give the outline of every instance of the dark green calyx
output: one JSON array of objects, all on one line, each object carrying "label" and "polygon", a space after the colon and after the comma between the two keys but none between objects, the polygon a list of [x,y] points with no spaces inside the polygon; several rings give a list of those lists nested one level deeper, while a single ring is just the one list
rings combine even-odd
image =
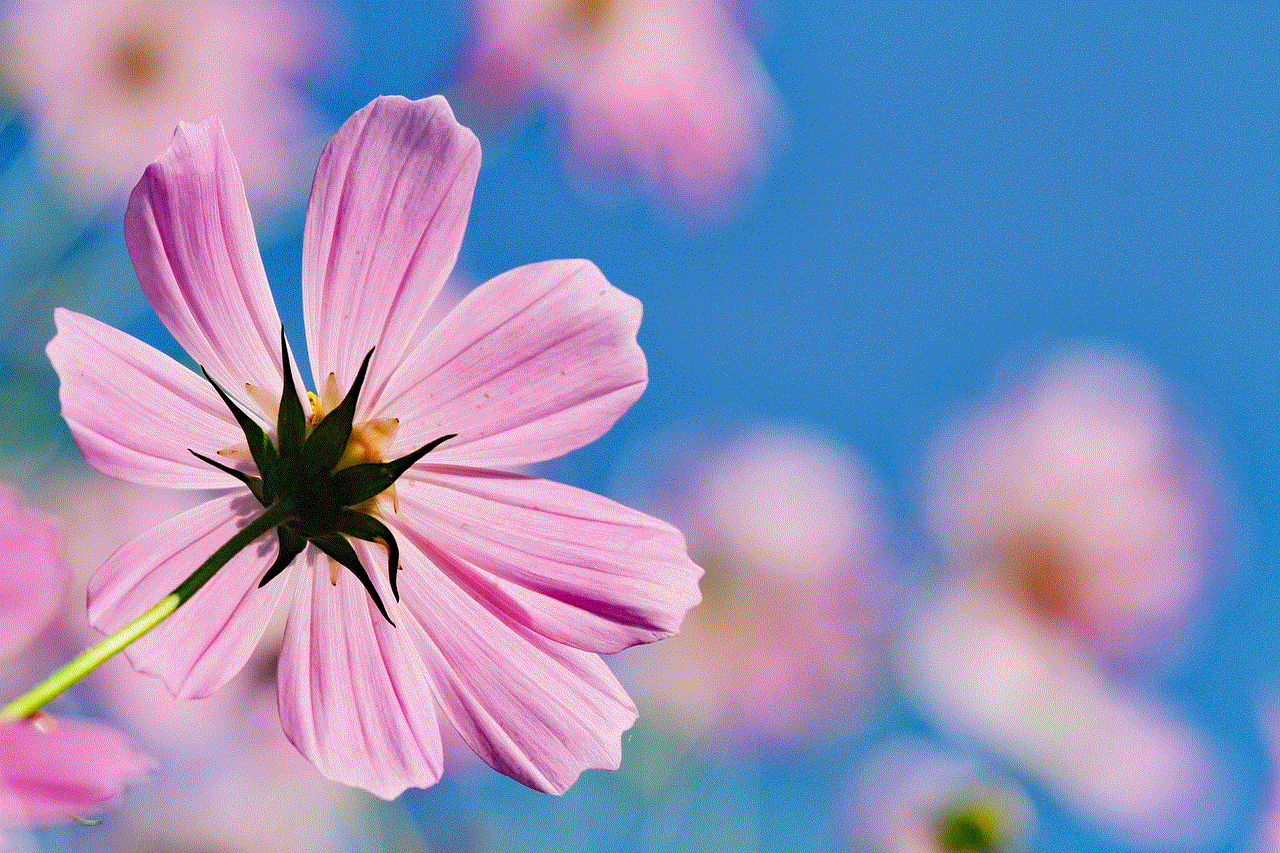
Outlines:
[{"label": "dark green calyx", "polygon": [[277,419],[275,440],[201,368],[244,432],[257,474],[240,470],[191,450],[197,458],[242,482],[263,507],[280,506],[286,512],[276,528],[279,541],[278,556],[259,583],[265,585],[285,570],[309,543],[358,577],[385,619],[392,621],[372,581],[349,539],[379,543],[387,550],[389,584],[398,601],[399,547],[390,529],[366,508],[367,503],[386,490],[419,459],[457,434],[443,436],[406,455],[390,461],[359,461],[361,454],[342,465],[353,436],[360,429],[353,421],[373,350],[368,352],[346,397],[312,425],[307,419],[293,375],[287,343],[281,330],[284,383]]},{"label": "dark green calyx", "polygon": [[944,813],[936,825],[936,836],[939,849],[948,853],[997,853],[1008,848],[1008,830],[1003,811],[997,803],[986,797],[979,796],[966,799],[956,803]]}]

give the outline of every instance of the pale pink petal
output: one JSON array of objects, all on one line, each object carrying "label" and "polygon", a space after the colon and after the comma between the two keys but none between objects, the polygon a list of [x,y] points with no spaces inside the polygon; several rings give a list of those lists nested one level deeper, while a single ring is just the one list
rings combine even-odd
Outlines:
[{"label": "pale pink petal", "polygon": [[1275,696],[1270,696],[1261,712],[1262,730],[1266,740],[1270,771],[1269,789],[1263,802],[1262,809],[1254,835],[1254,842],[1251,848],[1259,853],[1280,853],[1280,778],[1277,774],[1280,764],[1280,709],[1276,702]]},{"label": "pale pink petal", "polygon": [[600,657],[561,645],[526,629],[488,606],[481,592],[457,585],[461,573],[452,557],[426,543],[426,553],[410,540],[402,540],[400,629],[406,632],[424,661],[445,713],[471,748],[492,767],[531,787],[550,793],[564,793],[585,768],[617,769],[621,759],[621,736],[637,719],[635,706]]},{"label": "pale pink petal", "polygon": [[87,461],[104,474],[142,485],[183,489],[220,489],[237,485],[233,479],[192,456],[190,449],[208,456],[245,442],[244,436],[209,383],[162,353],[128,335],[91,318],[62,308],[54,311],[58,331],[46,351],[59,376],[63,416]]},{"label": "pale pink petal", "polygon": [[635,338],[641,315],[640,302],[609,284],[596,266],[584,260],[559,260],[521,266],[480,285],[435,327],[392,376],[382,397],[370,404],[377,416],[399,418],[396,453],[404,453],[446,434],[458,434],[431,454],[431,462],[499,467],[532,463],[560,456],[598,438],[633,404],[647,384],[647,366]]},{"label": "pale pink petal", "polygon": [[[288,579],[280,576],[261,590],[257,585],[277,554],[277,537],[270,532],[245,548],[171,616],[124,651],[137,670],[159,676],[178,698],[198,698],[214,692],[241,669],[265,630]],[[263,510],[244,488],[216,498],[162,524],[122,546],[91,578],[88,593],[89,624],[106,635],[119,629],[171,593],[209,557]]]},{"label": "pale pink petal", "polygon": [[45,720],[38,725],[27,722],[0,722],[0,827],[42,825],[67,821],[71,815],[84,815],[104,801],[119,794],[125,782],[144,775],[152,769],[151,762],[139,755],[121,733],[103,725],[67,720],[54,721]]},{"label": "pale pink petal", "polygon": [[991,591],[974,585],[956,584],[943,598],[927,606],[904,640],[902,651],[906,682],[943,726],[978,742],[1040,780],[1068,806],[1130,839],[1149,844],[1201,844],[1221,829],[1224,805],[1217,782],[1225,774],[1207,738],[1163,705],[1114,680],[1071,638],[1043,624]]},{"label": "pale pink petal", "polygon": [[[180,124],[170,147],[146,171],[131,195],[125,217],[125,237],[142,289],[159,317],[185,350],[234,396],[241,397],[245,383],[252,383],[278,399],[282,386],[280,323],[262,264],[239,170],[217,117],[196,125]],[[261,412],[273,421],[275,412]],[[251,406],[252,397],[242,397]]]},{"label": "pale pink petal", "polygon": [[[435,703],[422,666],[403,627],[390,626],[357,579],[343,567],[331,585],[329,558],[309,546],[302,566],[278,664],[279,708],[282,726],[290,740],[326,777],[368,790],[384,799],[393,799],[410,786],[426,787],[439,780],[443,757]],[[385,552],[364,550],[365,565],[385,567]],[[388,606],[395,602],[384,594]]]},{"label": "pale pink petal", "polygon": [[69,571],[63,559],[60,546],[60,523],[53,518],[27,508],[18,493],[0,484],[0,661],[8,657],[32,640],[55,616],[66,587]]},{"label": "pale pink petal", "polygon": [[587,651],[609,653],[676,633],[686,612],[699,601],[698,580],[703,571],[688,558],[683,534],[664,522],[594,494],[554,482],[499,472],[420,465],[413,480],[403,479],[397,486],[399,513],[392,519],[404,537],[435,545],[455,558],[462,579],[510,618],[552,640]]},{"label": "pale pink petal", "polygon": [[342,388],[348,387],[368,350],[377,347],[366,383],[368,400],[417,341],[420,324],[454,265],[463,237],[480,162],[480,145],[471,131],[457,123],[446,100],[437,96],[416,102],[397,97],[379,97],[347,121],[328,144],[318,164],[306,221],[302,279],[308,345],[317,384],[334,371]]}]

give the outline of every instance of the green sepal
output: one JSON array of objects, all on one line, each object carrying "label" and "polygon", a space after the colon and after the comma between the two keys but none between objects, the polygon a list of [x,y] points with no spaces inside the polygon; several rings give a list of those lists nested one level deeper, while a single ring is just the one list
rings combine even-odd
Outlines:
[{"label": "green sepal", "polygon": [[248,487],[255,498],[261,504],[265,506],[267,502],[264,498],[264,485],[262,479],[226,465],[190,449],[190,453],[200,460],[234,477]]},{"label": "green sepal", "polygon": [[[275,447],[260,425],[250,416],[244,412],[209,374],[202,365],[201,372],[217,392],[232,413],[246,437],[250,452],[265,484],[270,482],[278,455]],[[267,494],[267,500],[261,501],[264,505],[274,499],[274,495]]]},{"label": "green sepal", "polygon": [[289,531],[286,527],[282,526],[277,528],[279,547],[277,558],[258,584],[259,588],[263,587],[286,569],[305,548],[308,542],[305,538]]},{"label": "green sepal", "polygon": [[351,571],[361,582],[385,619],[394,627],[395,623],[391,619],[372,581],[351,544],[339,533],[329,535],[309,540],[324,553]]},{"label": "green sepal", "polygon": [[368,367],[374,350],[370,349],[363,361],[353,384],[341,402],[316,425],[302,448],[301,463],[304,469],[311,472],[329,472],[341,459],[351,436],[357,401],[366,377]]},{"label": "green sepal", "polygon": [[287,460],[296,458],[306,438],[306,417],[297,393],[288,349],[283,326],[281,332],[281,344],[283,371],[283,388],[277,418],[277,440],[280,457]]},{"label": "green sepal", "polygon": [[352,537],[371,542],[381,542],[386,546],[388,553],[388,574],[391,589],[396,600],[399,601],[398,584],[398,573],[400,561],[398,544],[391,530],[379,520],[371,515],[353,510],[345,510],[339,515],[337,527],[338,531]]},{"label": "green sepal", "polygon": [[417,450],[389,462],[357,464],[334,472],[333,481],[340,506],[348,507],[357,505],[385,491],[410,467],[429,452],[458,434],[449,434],[436,439]]}]

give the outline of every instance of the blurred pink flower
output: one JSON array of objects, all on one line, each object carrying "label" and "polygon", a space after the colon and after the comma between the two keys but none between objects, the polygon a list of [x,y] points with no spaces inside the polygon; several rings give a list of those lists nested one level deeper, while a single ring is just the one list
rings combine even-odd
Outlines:
[{"label": "blurred pink flower", "polygon": [[902,650],[905,675],[924,704],[946,726],[1010,759],[1079,811],[1136,842],[1163,844],[1210,837],[1219,828],[1220,802],[1215,796],[1216,761],[1202,736],[1116,677],[1117,663],[1131,667],[1185,621],[1205,576],[1209,536],[1207,477],[1195,462],[1154,381],[1138,366],[1114,358],[1079,356],[1057,362],[1036,381],[974,415],[950,435],[931,464],[930,520],[947,556],[952,575],[932,601],[924,602]]},{"label": "blurred pink flower", "polygon": [[642,699],[660,711],[665,721],[690,735],[710,733],[763,746],[791,746],[838,723],[842,725],[865,704],[879,669],[877,635],[881,619],[879,597],[885,557],[880,525],[864,472],[844,451],[818,438],[793,432],[761,430],[709,454],[698,452],[699,462],[678,461],[679,471],[645,498],[650,507],[685,530],[693,557],[705,568],[702,604],[688,615],[678,637],[634,653],[629,661]]},{"label": "blurred pink flower", "polygon": [[884,748],[864,763],[859,772],[849,818],[854,849],[868,853],[951,853],[964,850],[1014,853],[1026,849],[1032,832],[1033,814],[1029,800],[1019,788],[970,759],[944,754],[921,744],[899,743]]},{"label": "blurred pink flower", "polygon": [[[96,808],[121,792],[124,783],[146,773],[151,767],[118,732],[104,725],[42,716],[30,721],[0,720],[0,849],[5,845],[3,829],[68,821],[70,815]],[[66,584],[66,568],[57,550],[57,523],[26,508],[14,491],[0,486],[0,620],[0,651],[7,657],[32,640],[54,617]]]},{"label": "blurred pink flower", "polygon": [[144,167],[165,148],[177,122],[220,114],[243,166],[247,189],[255,199],[273,203],[295,184],[294,164],[315,138],[313,120],[291,82],[315,63],[321,38],[317,8],[277,2],[244,3],[203,0],[20,0],[6,5],[4,17],[4,73],[18,99],[29,110],[42,151],[67,177],[75,193],[92,206],[122,192],[138,180]]},{"label": "blurred pink flower", "polygon": [[950,562],[1016,599],[1018,605],[1072,636],[1103,658],[1125,660],[1169,639],[1169,631],[1183,625],[1205,581],[1211,543],[1212,512],[1218,501],[1203,459],[1197,458],[1149,372],[1132,362],[1099,355],[1080,355],[1059,360],[1035,381],[986,407],[948,434],[931,462],[929,500],[930,523]]},{"label": "blurred pink flower", "polygon": [[67,587],[67,569],[59,550],[59,526],[55,519],[29,510],[15,491],[0,483],[0,616],[0,661],[9,658],[26,645],[55,618]]},{"label": "blurred pink flower", "polygon": [[[331,533],[356,551],[375,597],[304,538],[298,564],[258,590],[277,553],[269,540],[241,552],[173,616],[126,651],[137,669],[159,675],[177,696],[199,698],[218,689],[245,665],[282,597],[293,599],[278,668],[279,711],[286,735],[325,775],[387,798],[436,781],[442,768],[437,706],[488,764],[532,787],[561,793],[588,767],[618,767],[621,734],[637,718],[633,703],[597,655],[671,634],[698,597],[697,576],[679,532],[662,522],[580,490],[489,468],[541,461],[577,448],[601,435],[638,397],[647,381],[644,357],[635,341],[641,308],[586,261],[552,261],[518,268],[482,284],[424,336],[421,323],[458,255],[479,164],[479,144],[438,97],[419,101],[380,97],[346,123],[320,157],[304,234],[303,307],[314,376],[327,378],[311,405],[316,424],[363,375],[347,454],[373,467],[453,431],[458,433],[360,510],[391,530],[404,562],[399,603],[380,572],[388,553],[369,542]],[[150,347],[86,316],[60,309],[49,354],[60,376],[63,414],[88,461],[104,473],[146,485],[229,491],[127,543],[99,570],[90,587],[90,620],[98,629],[111,632],[163,597],[260,511],[259,500],[238,479],[198,460],[187,448],[252,469],[243,432],[210,384]],[[180,128],[169,151],[147,170],[126,211],[126,236],[144,292],[177,341],[261,424],[274,424],[285,381],[278,319],[261,263],[234,158],[216,120]]]},{"label": "blurred pink flower", "polygon": [[467,82],[475,97],[496,113],[507,112],[535,97],[547,99],[560,112],[568,149],[576,164],[602,176],[621,172],[681,206],[704,209],[728,202],[765,156],[778,112],[772,88],[727,4],[713,0],[533,0],[514,4],[503,0],[478,0],[473,4],[475,45]]}]

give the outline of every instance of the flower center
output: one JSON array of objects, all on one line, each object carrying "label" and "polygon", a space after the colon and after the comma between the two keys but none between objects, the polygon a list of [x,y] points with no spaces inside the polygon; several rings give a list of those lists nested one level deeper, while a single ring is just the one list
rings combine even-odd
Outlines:
[{"label": "flower center", "polygon": [[163,73],[166,62],[164,53],[154,35],[144,32],[132,32],[125,35],[116,45],[109,62],[110,75],[123,90],[136,94],[152,89]]},{"label": "flower center", "polygon": [[600,28],[616,10],[618,0],[575,0],[569,6],[569,14],[572,21],[583,29],[593,31]]},{"label": "flower center", "polygon": [[1002,543],[994,555],[1000,579],[1037,615],[1047,620],[1067,621],[1079,611],[1079,580],[1075,562],[1069,550],[1055,537],[1043,531],[1031,530],[1011,536]]},{"label": "flower center", "polygon": [[[320,395],[308,394],[312,411],[306,415],[296,389],[291,369],[286,369],[278,411],[275,441],[206,374],[246,435],[245,451],[256,465],[257,477],[191,451],[195,456],[242,481],[263,507],[275,507],[284,514],[277,527],[280,553],[259,584],[264,585],[286,569],[310,543],[334,561],[330,565],[347,567],[361,581],[384,616],[391,621],[374,585],[349,539],[379,543],[387,550],[390,587],[398,600],[399,550],[393,534],[373,510],[375,499],[385,494],[394,502],[394,482],[413,464],[452,435],[444,436],[402,457],[386,461],[385,454],[399,421],[395,419],[376,419],[353,424],[357,403],[373,351],[369,350],[347,395],[339,397],[335,378],[331,373]],[[282,364],[292,364],[282,331]],[[338,571],[331,569],[331,581],[336,584]]]}]

